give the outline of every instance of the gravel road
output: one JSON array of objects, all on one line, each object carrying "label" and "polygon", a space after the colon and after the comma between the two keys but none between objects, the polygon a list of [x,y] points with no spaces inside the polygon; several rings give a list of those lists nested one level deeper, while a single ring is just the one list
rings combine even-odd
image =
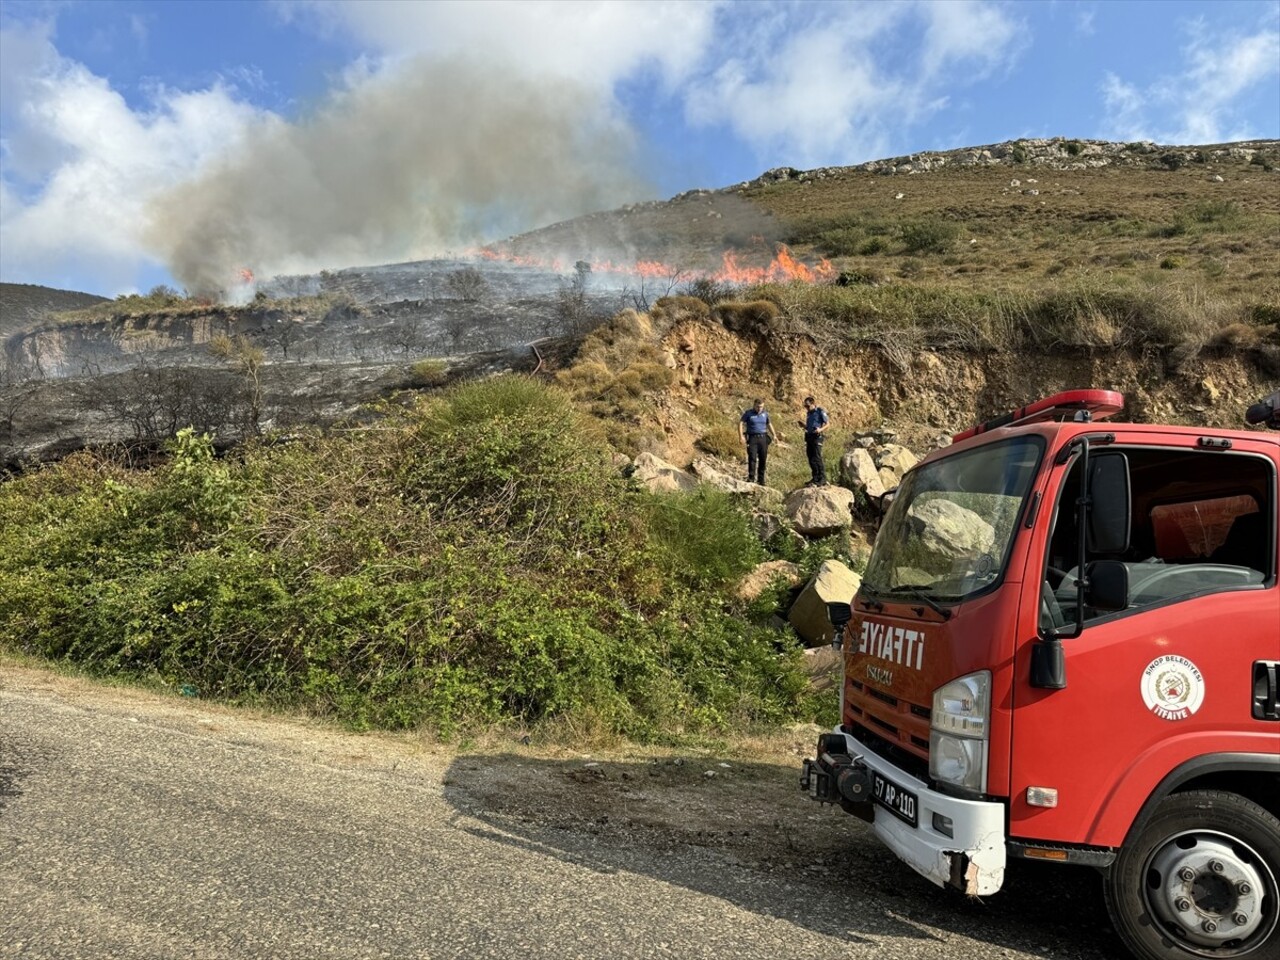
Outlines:
[{"label": "gravel road", "polygon": [[860,822],[804,800],[796,786],[798,758],[774,747],[753,757],[740,746],[722,756],[692,752],[569,753],[508,742],[462,752],[420,738],[351,734],[302,720],[253,715],[197,701],[90,683],[22,666],[0,663],[0,958],[640,958],[993,958],[1050,956],[1067,960],[1125,957],[1106,918],[1096,874],[1068,868],[1022,866],[999,896],[974,902],[934,889],[888,855]]}]

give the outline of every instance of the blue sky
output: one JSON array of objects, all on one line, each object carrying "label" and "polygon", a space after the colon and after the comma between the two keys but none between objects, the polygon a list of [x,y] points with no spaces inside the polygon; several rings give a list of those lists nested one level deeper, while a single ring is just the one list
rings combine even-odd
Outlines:
[{"label": "blue sky", "polygon": [[238,263],[266,274],[414,258],[458,250],[595,209],[742,181],[774,166],[816,167],[1042,135],[1189,144],[1280,137],[1280,0],[1107,0],[1100,2],[964,0],[826,3],[782,2],[386,2],[382,0],[278,0],[34,2],[3,0],[0,4],[0,278],[115,295],[164,283],[190,287],[218,282]]}]

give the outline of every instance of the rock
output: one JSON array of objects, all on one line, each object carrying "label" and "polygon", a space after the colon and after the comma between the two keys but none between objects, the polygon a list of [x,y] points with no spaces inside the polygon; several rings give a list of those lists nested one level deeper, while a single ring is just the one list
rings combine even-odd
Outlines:
[{"label": "rock", "polygon": [[750,520],[750,525],[762,543],[766,543],[785,529],[785,525],[779,516],[763,510],[753,510]]},{"label": "rock", "polygon": [[633,465],[631,458],[619,452],[615,452],[611,457],[611,463],[619,472],[625,475],[629,474]]},{"label": "rock", "polygon": [[810,689],[816,692],[829,689],[841,681],[843,666],[843,653],[829,645],[809,648],[804,651],[804,669],[809,678]]},{"label": "rock", "polygon": [[828,616],[826,604],[830,602],[851,603],[861,583],[861,577],[839,561],[830,560],[823,563],[792,606],[788,614],[788,621],[809,647],[830,644],[834,636],[834,631]]},{"label": "rock", "polygon": [[786,498],[784,508],[795,529],[805,537],[820,537],[850,526],[852,521],[853,492],[847,488],[835,486],[801,488]]},{"label": "rock", "polygon": [[786,560],[775,560],[759,564],[739,582],[735,590],[735,596],[746,602],[754,601],[777,577],[785,578],[789,587],[799,586],[803,581],[802,571],[798,565]]},{"label": "rock", "polygon": [[994,528],[974,512],[951,501],[936,498],[913,504],[908,514],[908,520],[916,529],[926,556],[937,557],[945,566],[958,559],[979,556],[990,551],[994,543]]},{"label": "rock", "polygon": [[881,467],[878,472],[880,481],[886,492],[896,489],[900,485],[901,479],[895,470],[889,467]]},{"label": "rock", "polygon": [[912,468],[919,462],[919,458],[910,450],[906,447],[895,443],[885,443],[876,453],[874,457],[875,465],[880,468],[888,468],[896,473],[900,477]]},{"label": "rock", "polygon": [[1224,178],[1220,175],[1215,174],[1214,176],[1210,178],[1211,182],[1220,183],[1224,182]]},{"label": "rock", "polygon": [[652,454],[646,452],[638,455],[635,461],[632,477],[654,492],[689,492],[696,489],[698,482],[696,478]]},{"label": "rock", "polygon": [[729,493],[747,494],[767,500],[772,493],[777,499],[778,493],[771,488],[739,479],[723,471],[722,465],[705,458],[699,458],[694,460],[690,467],[691,471],[700,481]]},{"label": "rock", "polygon": [[883,496],[886,491],[875,463],[869,451],[861,447],[855,447],[844,454],[840,462],[840,479],[854,490],[864,490],[868,498],[875,500]]}]

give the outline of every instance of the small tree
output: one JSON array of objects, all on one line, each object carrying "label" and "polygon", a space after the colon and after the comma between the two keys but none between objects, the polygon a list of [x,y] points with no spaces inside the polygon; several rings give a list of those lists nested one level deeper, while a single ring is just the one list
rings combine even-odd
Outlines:
[{"label": "small tree", "polygon": [[558,292],[557,313],[572,334],[583,333],[590,324],[590,312],[586,293],[591,271],[591,264],[581,260],[576,262],[574,276],[567,287],[562,286]]},{"label": "small tree", "polygon": [[255,434],[259,432],[263,403],[263,393],[261,379],[261,370],[265,357],[264,351],[251,343],[242,335],[231,337],[221,333],[210,340],[209,349],[212,355],[231,364],[244,378],[247,389],[249,404],[249,425]]},{"label": "small tree", "polygon": [[487,296],[489,289],[488,283],[481,272],[474,267],[465,267],[449,274],[446,278],[446,284],[450,292],[460,299],[469,302],[476,302]]}]

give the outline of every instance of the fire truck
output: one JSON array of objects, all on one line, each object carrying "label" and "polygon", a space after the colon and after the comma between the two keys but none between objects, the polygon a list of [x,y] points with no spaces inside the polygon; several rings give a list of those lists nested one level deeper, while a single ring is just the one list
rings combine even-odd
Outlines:
[{"label": "fire truck", "polygon": [[[1011,857],[1098,868],[1113,924],[1131,952],[1144,960],[1280,957],[1280,593],[1277,578],[1280,440],[1271,432],[1108,422],[1124,405],[1123,395],[1105,389],[1061,393],[962,432],[905,476],[884,518],[860,588],[850,605],[831,604],[844,664],[839,726],[818,739],[816,758],[804,761],[800,785],[812,798],[863,818],[902,861],[935,884],[979,896],[1000,891]],[[1280,393],[1249,409],[1248,420],[1280,428]]]}]

